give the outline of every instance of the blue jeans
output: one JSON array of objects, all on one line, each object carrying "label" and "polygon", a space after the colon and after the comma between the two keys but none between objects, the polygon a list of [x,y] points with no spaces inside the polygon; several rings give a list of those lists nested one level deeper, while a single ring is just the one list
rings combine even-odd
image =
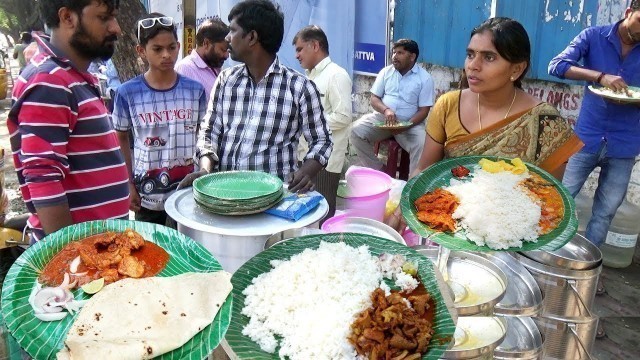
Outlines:
[{"label": "blue jeans", "polygon": [[607,233],[612,220],[618,208],[624,200],[632,171],[636,158],[615,158],[607,157],[607,143],[603,142],[601,149],[597,154],[581,151],[575,154],[570,158],[565,171],[562,183],[569,191],[573,197],[577,195],[591,172],[597,167],[601,168],[592,209],[592,216],[586,228],[586,238],[597,246],[602,245],[606,239]]}]

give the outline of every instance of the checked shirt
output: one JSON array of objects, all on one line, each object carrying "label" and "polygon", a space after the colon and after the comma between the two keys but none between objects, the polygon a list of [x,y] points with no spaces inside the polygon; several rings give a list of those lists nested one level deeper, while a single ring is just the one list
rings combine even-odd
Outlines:
[{"label": "checked shirt", "polygon": [[225,70],[220,73],[212,91],[212,95],[198,140],[198,156],[210,155],[217,163],[217,171],[242,170],[254,170],[267,172],[286,180],[288,175],[297,169],[296,151],[301,134],[309,144],[309,150],[304,159],[315,159],[325,166],[331,153],[332,145],[330,133],[327,127],[318,91],[315,85],[304,76],[281,65],[277,57],[268,70],[264,78],[255,85],[245,65],[239,65]]}]

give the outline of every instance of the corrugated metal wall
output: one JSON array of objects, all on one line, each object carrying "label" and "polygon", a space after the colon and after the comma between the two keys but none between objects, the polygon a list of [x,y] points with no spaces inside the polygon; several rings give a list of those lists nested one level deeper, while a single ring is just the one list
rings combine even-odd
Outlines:
[{"label": "corrugated metal wall", "polygon": [[[421,50],[420,61],[457,68],[462,68],[470,33],[473,28],[491,16],[492,0],[397,0],[394,25],[394,39],[409,38],[417,40]],[[495,8],[495,16],[507,16],[521,22],[528,32],[532,45],[532,66],[528,76],[535,79],[559,81],[547,75],[547,66],[552,57],[561,52],[581,30],[589,26],[595,25],[598,8],[598,0],[493,0]]]}]

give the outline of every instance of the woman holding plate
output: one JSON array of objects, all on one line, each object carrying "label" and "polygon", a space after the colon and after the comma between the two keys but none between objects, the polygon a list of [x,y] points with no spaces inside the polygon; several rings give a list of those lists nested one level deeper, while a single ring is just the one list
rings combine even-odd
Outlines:
[{"label": "woman holding plate", "polygon": [[424,149],[416,170],[412,173],[412,177],[443,158],[471,155],[491,155],[509,157],[519,157],[523,160],[537,165],[561,179],[565,163],[571,155],[582,147],[582,143],[573,132],[569,123],[561,117],[556,108],[525,92],[522,88],[522,81],[530,65],[531,46],[525,28],[518,22],[506,17],[497,17],[485,21],[473,30],[467,50],[464,69],[468,88],[449,92],[439,98],[429,114],[426,128],[427,134]]}]

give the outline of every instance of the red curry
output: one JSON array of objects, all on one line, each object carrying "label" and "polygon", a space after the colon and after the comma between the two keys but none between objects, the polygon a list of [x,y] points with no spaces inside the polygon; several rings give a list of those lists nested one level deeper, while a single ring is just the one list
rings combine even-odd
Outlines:
[{"label": "red curry", "polygon": [[71,280],[78,279],[77,287],[94,280],[104,277],[107,284],[128,277],[138,278],[155,276],[165,267],[169,260],[169,254],[161,247],[153,243],[146,241],[137,233],[129,229],[122,233],[108,232],[92,236],[69,244],[53,257],[45,267],[39,277],[39,283],[50,286],[59,286],[63,281],[65,272],[72,275],[71,265],[74,260],[79,257],[80,261]]}]

